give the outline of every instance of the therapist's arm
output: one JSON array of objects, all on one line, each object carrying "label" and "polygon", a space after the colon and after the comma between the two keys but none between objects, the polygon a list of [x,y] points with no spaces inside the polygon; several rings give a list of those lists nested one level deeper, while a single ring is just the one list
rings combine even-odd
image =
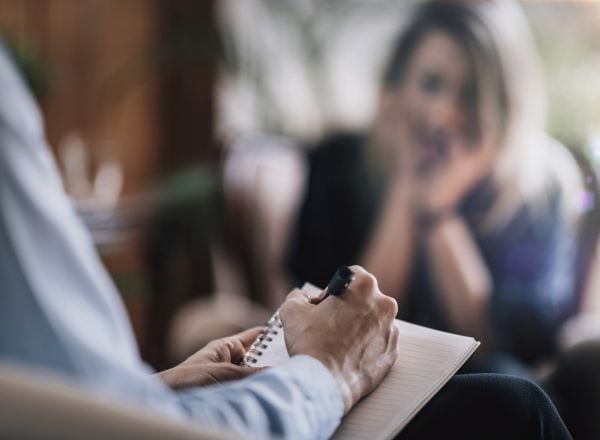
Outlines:
[{"label": "therapist's arm", "polygon": [[329,438],[338,426],[344,413],[344,405],[337,382],[329,370],[320,362],[310,356],[295,356],[285,363],[240,381],[229,382],[225,384],[199,388],[193,388],[177,392],[178,401],[187,418],[204,426],[230,431],[242,437],[257,438],[320,439]]},{"label": "therapist's arm", "polygon": [[160,416],[182,419],[237,432],[241,437],[262,438],[283,435],[289,438],[325,438],[333,432],[343,413],[379,382],[396,357],[397,331],[393,325],[396,303],[380,293],[373,277],[358,268],[356,279],[341,297],[328,298],[321,304],[313,306],[301,292],[294,292],[282,307],[281,314],[291,359],[285,364],[235,383],[175,392],[162,383],[140,359],[126,311],[110,278],[102,266],[87,232],[76,215],[62,188],[59,176],[45,143],[41,119],[33,100],[0,46],[0,160],[0,284],[3,288],[0,302],[0,355],[3,359],[63,375],[107,401],[118,401],[153,411]]}]

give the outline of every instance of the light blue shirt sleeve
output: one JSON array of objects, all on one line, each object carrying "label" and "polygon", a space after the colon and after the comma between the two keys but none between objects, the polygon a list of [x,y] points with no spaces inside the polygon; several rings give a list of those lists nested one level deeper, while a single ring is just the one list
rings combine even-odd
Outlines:
[{"label": "light blue shirt sleeve", "polygon": [[39,111],[0,43],[0,196],[0,361],[18,362],[63,375],[92,390],[101,398],[123,401],[159,412],[167,416],[233,431],[249,438],[328,438],[339,424],[343,413],[343,404],[334,377],[319,361],[307,356],[294,357],[283,365],[234,383],[179,392],[175,392],[166,387],[140,358],[133,334],[120,297],[100,261],[87,232],[80,222],[63,190],[55,165],[46,145]]}]

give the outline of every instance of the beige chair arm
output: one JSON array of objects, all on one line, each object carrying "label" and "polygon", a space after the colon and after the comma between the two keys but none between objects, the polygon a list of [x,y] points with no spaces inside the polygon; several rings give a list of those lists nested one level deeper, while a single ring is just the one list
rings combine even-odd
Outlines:
[{"label": "beige chair arm", "polygon": [[72,384],[10,366],[0,364],[0,438],[5,439],[111,439],[221,439],[232,438],[225,435],[190,424],[181,423],[156,414],[156,413],[133,408],[118,402],[110,403],[96,398],[88,392]]}]

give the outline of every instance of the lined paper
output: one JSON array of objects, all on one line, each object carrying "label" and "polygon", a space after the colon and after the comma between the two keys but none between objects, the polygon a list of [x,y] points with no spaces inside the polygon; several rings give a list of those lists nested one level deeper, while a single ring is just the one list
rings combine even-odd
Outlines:
[{"label": "lined paper", "polygon": [[360,401],[344,418],[333,438],[356,439],[389,439],[396,435],[441,388],[480,345],[473,338],[442,332],[401,321],[395,320],[400,332],[399,341],[399,354],[396,362],[382,383],[369,395]]},{"label": "lined paper", "polygon": [[[340,426],[333,436],[334,439],[366,439],[370,440],[389,439],[396,435],[441,388],[456,372],[478,347],[479,343],[472,338],[443,332],[397,320],[395,322],[399,330],[399,352],[397,360],[380,385],[369,395],[364,398],[344,417]],[[284,341],[283,328],[278,325],[273,327],[277,332],[265,348],[257,347],[262,354],[254,357],[258,361],[251,366],[275,366],[289,358]],[[321,290],[307,283],[301,288],[314,295],[319,294]],[[281,323],[276,315],[277,324]]]}]

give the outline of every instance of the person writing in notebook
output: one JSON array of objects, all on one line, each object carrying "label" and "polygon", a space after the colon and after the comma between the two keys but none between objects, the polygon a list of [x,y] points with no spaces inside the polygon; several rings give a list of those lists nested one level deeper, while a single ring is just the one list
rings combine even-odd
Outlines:
[{"label": "person writing in notebook", "polygon": [[[394,362],[397,354],[398,328],[392,324],[397,312],[396,301],[379,291],[375,278],[359,266],[352,266],[353,280],[350,286],[343,291],[343,298],[332,298],[319,304],[306,292],[296,289],[290,293],[281,308],[280,315],[285,328],[286,345],[291,356],[307,355],[319,361],[331,372],[337,384],[343,401],[344,414],[361,398],[379,384]],[[257,369],[237,365],[259,333],[260,328],[254,328],[234,336],[214,341],[179,365],[157,374],[161,379],[174,389],[182,389],[219,383],[242,378],[255,373]]]},{"label": "person writing in notebook", "polygon": [[397,310],[395,301],[378,291],[372,276],[357,268],[353,286],[333,311],[331,300],[319,305],[310,304],[301,291],[293,292],[282,309],[293,357],[285,365],[255,374],[256,370],[235,365],[257,334],[257,329],[213,343],[179,366],[157,375],[140,359],[130,324],[117,291],[102,266],[90,239],[63,190],[58,173],[46,144],[40,115],[34,101],[0,43],[0,230],[0,361],[30,366],[67,377],[103,397],[160,412],[168,416],[235,433],[246,438],[326,438],[332,434],[344,413],[381,381],[395,359],[397,330],[392,323]]},{"label": "person writing in notebook", "polygon": [[[360,398],[376,387],[396,359],[397,328],[392,324],[397,310],[395,301],[381,293],[374,277],[359,267],[353,267],[354,280],[340,297],[329,298],[315,305],[302,290],[293,291],[280,309],[290,360],[283,365],[259,372],[234,365],[258,333],[256,329],[212,343],[182,364],[157,376],[141,359],[119,295],[102,266],[91,241],[63,191],[58,173],[46,145],[40,113],[0,42],[0,234],[0,362],[27,366],[65,377],[103,398],[133,405],[169,417],[231,432],[246,438],[327,438],[334,432],[342,417]],[[568,438],[568,433],[547,397],[535,386],[523,380],[494,377],[473,377],[453,380],[402,433],[403,439],[433,436],[432,429],[481,438]],[[463,423],[465,415],[476,422]]]}]

